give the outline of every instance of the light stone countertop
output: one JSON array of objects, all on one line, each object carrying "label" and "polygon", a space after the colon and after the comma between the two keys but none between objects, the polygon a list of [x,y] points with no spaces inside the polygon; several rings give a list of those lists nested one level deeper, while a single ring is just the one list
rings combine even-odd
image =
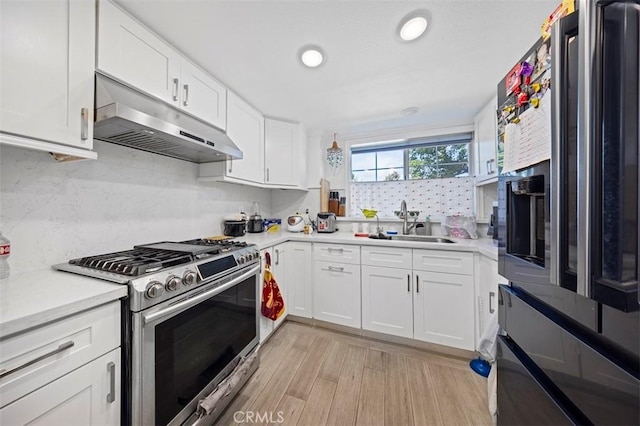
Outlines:
[{"label": "light stone countertop", "polygon": [[[49,269],[44,269],[27,273],[13,275],[7,279],[0,281],[0,339],[47,323],[127,296],[128,286],[111,283],[97,279]],[[496,261],[499,256],[491,238],[482,238],[477,240],[455,239],[456,244],[433,243],[406,241],[378,240],[354,236],[350,233],[344,232],[305,235],[301,233],[291,233],[284,230],[273,234],[269,233],[248,234],[235,240],[256,244],[262,249],[289,241],[316,243],[328,243],[429,249],[455,251],[477,252]]]},{"label": "light stone countertop", "polygon": [[493,240],[489,238],[481,238],[476,240],[449,238],[457,242],[455,244],[447,243],[431,243],[411,241],[383,240],[372,239],[364,237],[356,237],[352,234],[348,232],[324,233],[315,233],[308,235],[284,231],[280,231],[276,233],[248,233],[243,237],[234,238],[234,240],[244,241],[258,245],[262,249],[289,241],[316,243],[326,243],[345,244],[412,248],[457,251],[477,252],[493,260],[498,260],[498,251],[497,247],[493,245]]},{"label": "light stone countertop", "polygon": [[44,269],[21,274],[12,275],[8,278],[0,281],[0,339],[47,323],[127,296],[128,292],[127,286],[108,282],[75,274],[48,269]]}]

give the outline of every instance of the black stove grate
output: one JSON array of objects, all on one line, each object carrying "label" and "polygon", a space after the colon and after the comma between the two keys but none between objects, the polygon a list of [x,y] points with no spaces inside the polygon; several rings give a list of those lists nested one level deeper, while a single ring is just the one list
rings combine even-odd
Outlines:
[{"label": "black stove grate", "polygon": [[69,260],[69,264],[130,276],[137,276],[186,263],[194,261],[194,257],[187,253],[174,251],[142,248],[136,249]]}]

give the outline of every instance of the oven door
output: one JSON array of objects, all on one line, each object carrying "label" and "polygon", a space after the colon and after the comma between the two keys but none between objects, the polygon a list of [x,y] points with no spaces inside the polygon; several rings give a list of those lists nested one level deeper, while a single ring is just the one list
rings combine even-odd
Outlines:
[{"label": "oven door", "polygon": [[133,315],[132,378],[132,424],[139,425],[181,424],[195,411],[198,401],[212,391],[218,383],[230,373],[240,359],[248,354],[259,343],[258,284],[260,267],[257,265],[200,287],[189,293]]}]

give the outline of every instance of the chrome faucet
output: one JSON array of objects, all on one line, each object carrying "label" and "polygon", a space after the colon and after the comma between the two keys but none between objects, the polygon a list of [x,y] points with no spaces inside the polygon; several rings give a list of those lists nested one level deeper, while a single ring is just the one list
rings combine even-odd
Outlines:
[{"label": "chrome faucet", "polygon": [[405,200],[402,200],[400,208],[403,220],[403,235],[407,235],[414,229],[416,225],[416,222],[415,219],[413,224],[409,224],[408,221],[408,214],[406,202]]}]

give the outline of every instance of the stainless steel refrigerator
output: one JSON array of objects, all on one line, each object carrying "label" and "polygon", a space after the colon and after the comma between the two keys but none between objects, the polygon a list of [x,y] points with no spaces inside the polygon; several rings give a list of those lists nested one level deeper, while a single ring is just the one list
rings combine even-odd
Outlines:
[{"label": "stainless steel refrigerator", "polygon": [[[498,379],[498,424],[640,424],[640,308],[638,247],[640,236],[638,223],[639,151],[640,1],[579,0],[576,12],[556,22],[546,49],[550,56],[549,84],[551,108],[551,158],[501,175],[499,179],[499,271],[510,283],[500,287],[499,318],[502,334],[498,339],[497,371]],[[515,97],[508,93],[510,73],[498,87],[498,97],[503,109],[503,119],[511,120],[533,105],[529,102],[508,109]],[[541,40],[523,56],[522,62],[535,57],[545,42]]]}]

